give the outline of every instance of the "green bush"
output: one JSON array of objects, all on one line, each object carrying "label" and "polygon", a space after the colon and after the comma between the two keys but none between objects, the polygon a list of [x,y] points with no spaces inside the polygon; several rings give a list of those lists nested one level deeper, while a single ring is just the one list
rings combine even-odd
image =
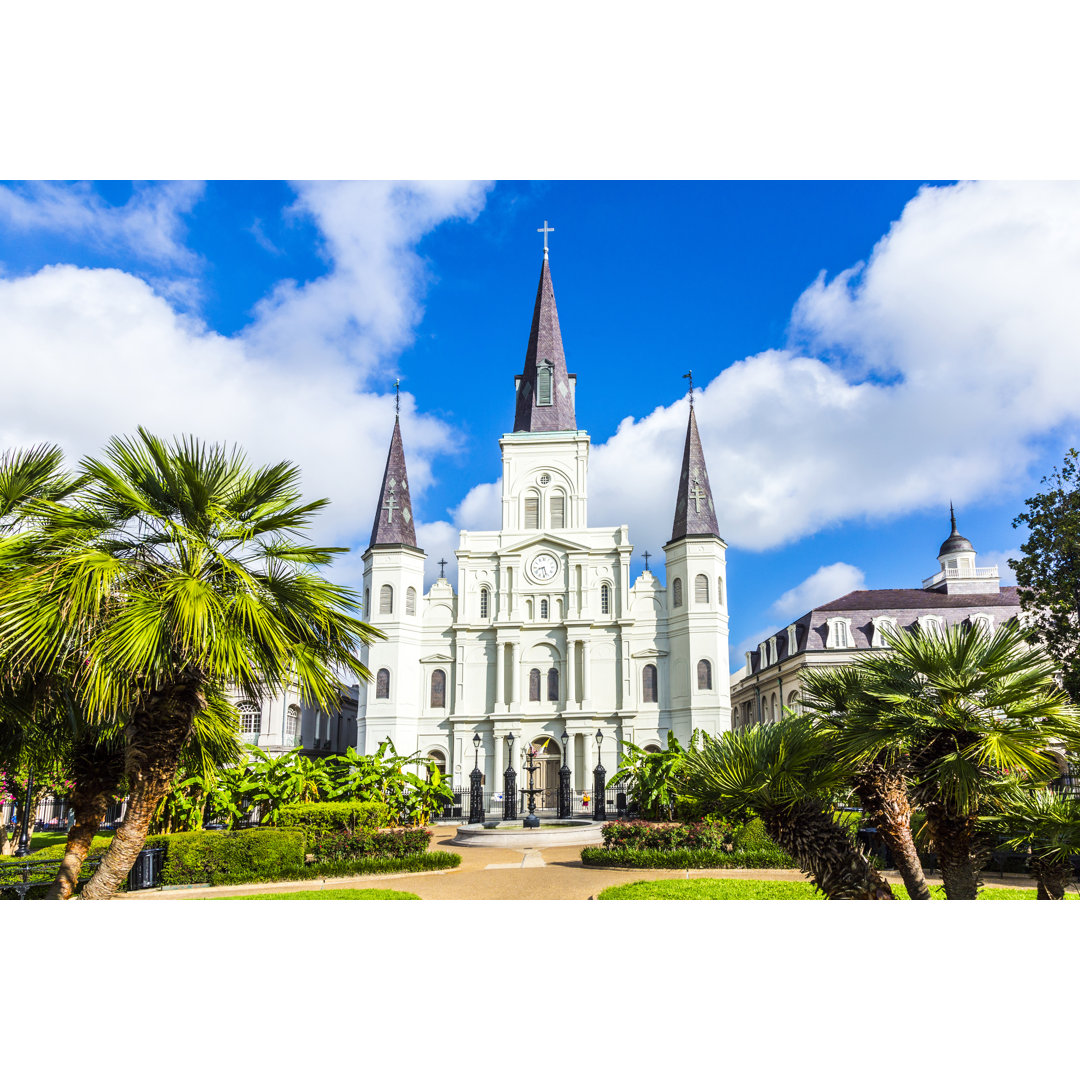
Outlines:
[{"label": "green bush", "polygon": [[345,833],[374,833],[388,823],[389,809],[385,804],[371,801],[348,801],[344,802],[311,803],[280,807],[278,811],[278,824],[284,828],[296,828],[304,831],[306,851],[313,852],[320,841],[334,834]]},{"label": "green bush", "polygon": [[324,834],[316,840],[311,850],[317,862],[336,861],[361,858],[402,858],[426,852],[432,836],[430,830],[423,828],[381,830],[374,833],[366,830],[348,831]]},{"label": "green bush", "polygon": [[581,861],[585,866],[654,869],[755,868],[796,868],[796,864],[780,851],[763,850],[727,852],[722,850],[701,848],[697,849],[684,848],[672,850],[645,850],[629,848],[612,848],[588,847],[581,851]]},{"label": "green bush", "polygon": [[297,829],[256,828],[229,832],[209,830],[147,837],[145,847],[164,847],[165,851],[161,880],[162,885],[207,883],[211,885],[282,879],[304,867],[304,833]]},{"label": "green bush", "polygon": [[[43,846],[31,852],[30,858],[37,859],[63,859],[66,848],[66,840]],[[104,855],[111,843],[114,835],[110,833],[106,835],[98,835],[93,838],[87,857],[96,857]],[[13,856],[0,858],[0,866],[4,862],[15,858]]]},{"label": "green bush", "polygon": [[707,821],[692,823],[657,823],[639,820],[608,822],[602,830],[605,849],[657,850],[700,849],[720,849],[725,839],[725,827],[721,822]]}]

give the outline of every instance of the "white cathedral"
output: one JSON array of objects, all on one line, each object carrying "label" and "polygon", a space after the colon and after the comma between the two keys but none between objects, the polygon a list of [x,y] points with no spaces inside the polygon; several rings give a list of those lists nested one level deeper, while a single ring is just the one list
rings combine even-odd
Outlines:
[{"label": "white cathedral", "polygon": [[364,554],[364,618],[386,636],[364,649],[361,658],[375,678],[358,689],[356,750],[371,754],[388,736],[399,753],[418,753],[436,762],[455,787],[464,787],[475,764],[483,774],[487,805],[501,798],[504,770],[512,764],[520,776],[522,752],[536,746],[542,770],[537,785],[553,792],[564,753],[576,793],[589,788],[598,756],[611,776],[626,740],[651,749],[664,745],[669,730],[685,745],[695,727],[713,734],[730,727],[725,555],[691,400],[671,541],[665,545],[667,587],[647,571],[630,581],[631,544],[627,525],[591,526],[588,521],[589,436],[576,423],[576,376],[567,372],[546,248],[523,370],[515,380],[516,402],[513,430],[502,439],[502,522],[499,531],[461,531],[456,586],[442,576],[423,594],[425,553],[417,546],[401,428],[395,423],[369,546]]}]

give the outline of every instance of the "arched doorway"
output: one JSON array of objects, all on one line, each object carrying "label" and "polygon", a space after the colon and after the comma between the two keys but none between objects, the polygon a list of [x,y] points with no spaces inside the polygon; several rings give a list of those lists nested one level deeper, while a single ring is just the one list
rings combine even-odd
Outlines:
[{"label": "arched doorway", "polygon": [[537,806],[544,808],[557,808],[558,798],[559,771],[562,765],[562,751],[557,741],[549,736],[542,736],[533,740],[531,747],[536,749],[536,764],[541,768],[534,775],[537,787],[543,791],[537,797]]}]

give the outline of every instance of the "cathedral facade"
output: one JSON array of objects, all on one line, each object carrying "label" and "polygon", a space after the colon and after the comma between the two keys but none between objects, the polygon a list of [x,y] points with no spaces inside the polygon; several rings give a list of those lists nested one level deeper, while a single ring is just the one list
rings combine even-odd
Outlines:
[{"label": "cathedral facade", "polygon": [[371,754],[388,737],[399,753],[418,753],[436,762],[457,788],[466,785],[474,765],[480,766],[489,803],[501,797],[504,770],[511,764],[520,775],[522,754],[535,746],[543,770],[536,783],[550,791],[564,757],[576,792],[588,789],[598,759],[611,775],[625,742],[660,748],[672,731],[684,745],[695,727],[714,734],[730,727],[726,546],[721,538],[692,403],[690,409],[671,538],[665,546],[666,587],[647,570],[630,579],[631,542],[627,525],[590,525],[588,518],[589,435],[577,426],[576,376],[567,370],[548,259],[545,251],[523,369],[515,379],[514,425],[502,439],[502,518],[499,530],[460,532],[455,583],[441,577],[424,593],[425,553],[416,543],[405,452],[399,425],[395,423],[369,545],[364,554],[364,618],[386,636],[367,647],[361,657],[375,678],[359,688],[356,718],[356,749]]}]

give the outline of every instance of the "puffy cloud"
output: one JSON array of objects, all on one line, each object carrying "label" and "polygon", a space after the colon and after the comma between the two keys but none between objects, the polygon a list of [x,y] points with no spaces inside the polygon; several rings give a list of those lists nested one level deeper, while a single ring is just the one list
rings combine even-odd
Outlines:
[{"label": "puffy cloud", "polygon": [[1016,573],[1008,565],[1010,559],[1023,559],[1023,553],[1018,547],[1009,549],[983,552],[978,552],[977,565],[982,566],[997,566],[1000,577],[1000,584],[1005,585],[1016,585]]},{"label": "puffy cloud", "polygon": [[865,575],[861,569],[842,561],[820,568],[798,585],[786,591],[775,601],[770,610],[781,618],[797,617],[820,604],[826,603],[864,587]]},{"label": "puffy cloud", "polygon": [[[1080,293],[1080,184],[964,183],[921,190],[863,263],[811,284],[793,307],[789,348],[758,353],[724,369],[698,394],[696,407],[721,533],[732,544],[755,551],[775,547],[844,521],[882,519],[942,505],[951,497],[970,506],[984,496],[1016,489],[1039,452],[1038,440],[1058,426],[1080,420],[1080,336],[1076,331],[1076,298]],[[590,463],[590,521],[629,524],[636,545],[656,551],[668,539],[687,418],[685,399],[636,419],[628,416],[608,441],[594,446]],[[475,506],[471,494],[461,508]]]},{"label": "puffy cloud", "polygon": [[46,231],[81,240],[104,251],[122,252],[153,264],[191,269],[197,262],[197,257],[184,245],[185,215],[204,193],[203,182],[180,181],[155,184],[136,184],[128,202],[120,207],[109,204],[86,183],[69,184],[36,182],[13,186],[0,186],[0,220],[15,232]]},{"label": "puffy cloud", "polygon": [[[58,441],[72,457],[99,452],[108,436],[143,426],[165,436],[184,433],[243,446],[254,463],[290,458],[302,468],[305,494],[332,500],[320,519],[319,540],[357,548],[336,566],[334,577],[358,585],[361,575],[359,556],[366,544],[393,423],[393,410],[385,395],[368,390],[375,365],[389,366],[420,318],[424,274],[411,245],[446,217],[475,214],[485,198],[483,185],[378,186],[375,194],[360,184],[303,187],[295,212],[312,213],[324,235],[331,266],[327,274],[305,286],[278,289],[246,334],[232,338],[216,334],[196,319],[179,313],[166,297],[141,278],[119,270],[51,266],[23,278],[0,279],[0,341],[4,342],[5,392],[0,401],[0,447]],[[412,394],[402,393],[401,418],[412,490],[418,502],[431,482],[431,459],[454,448],[458,437],[443,422],[417,412]],[[430,542],[444,539],[448,525],[437,523],[419,529]],[[306,359],[302,367],[281,363],[290,347]]]}]

